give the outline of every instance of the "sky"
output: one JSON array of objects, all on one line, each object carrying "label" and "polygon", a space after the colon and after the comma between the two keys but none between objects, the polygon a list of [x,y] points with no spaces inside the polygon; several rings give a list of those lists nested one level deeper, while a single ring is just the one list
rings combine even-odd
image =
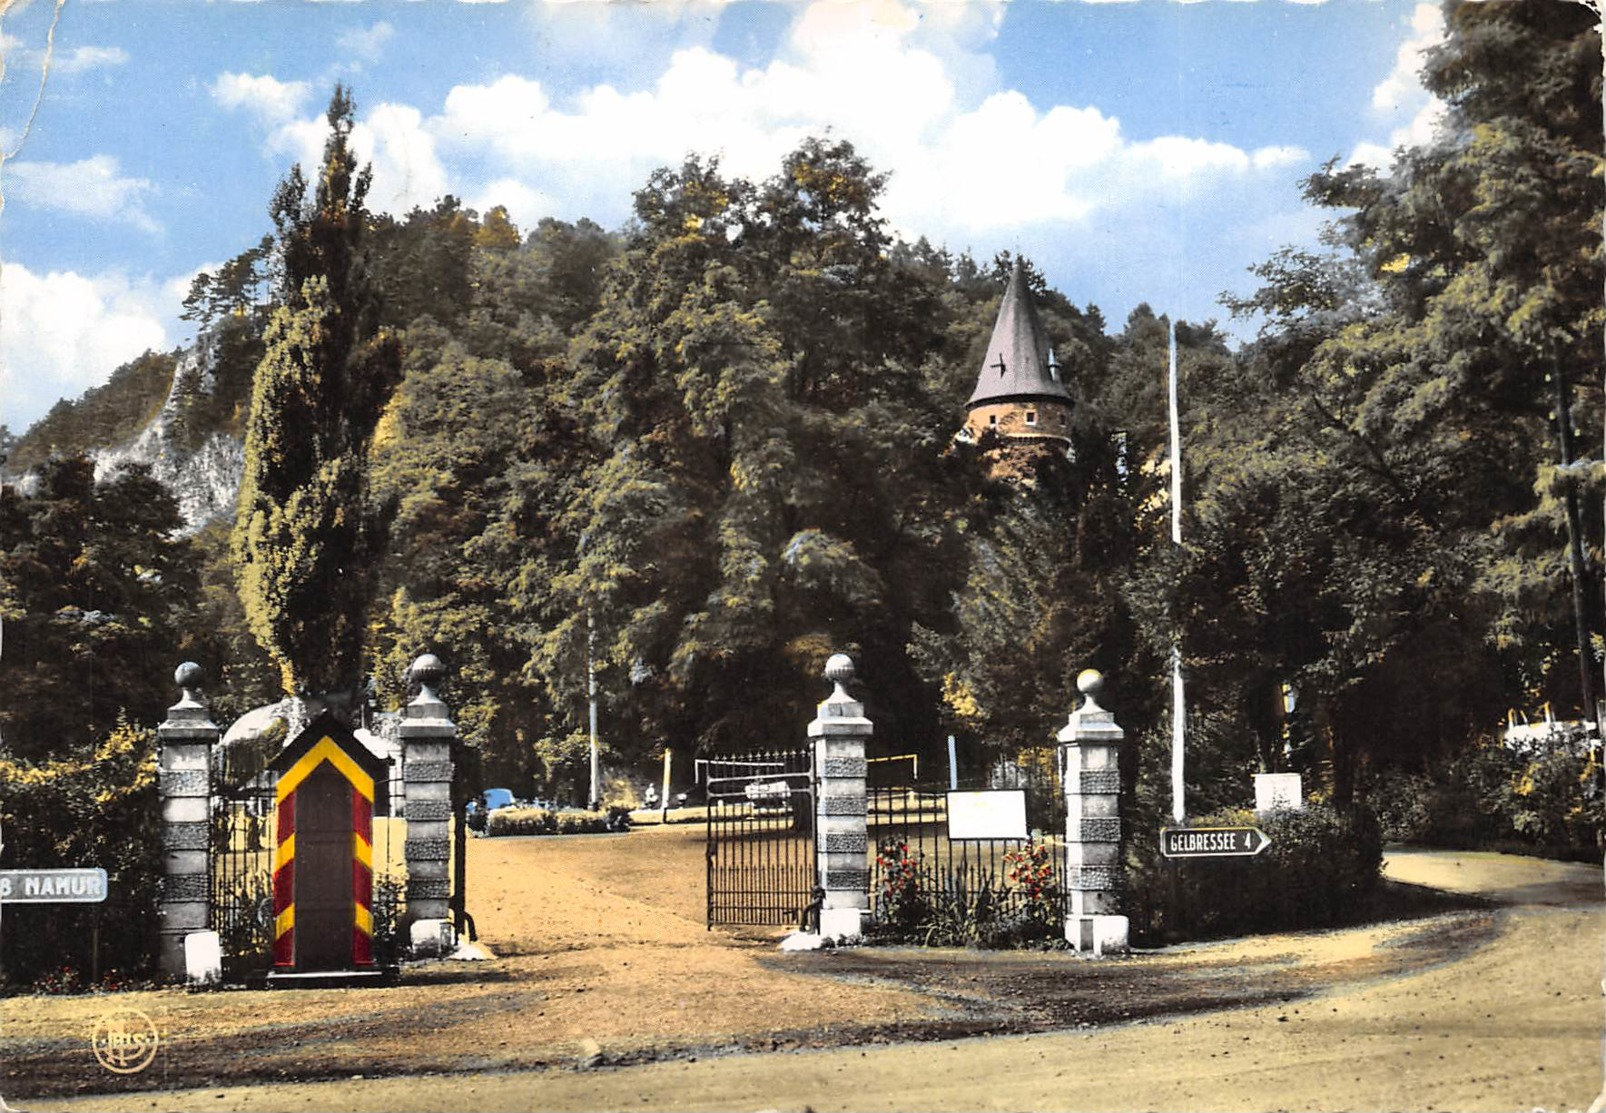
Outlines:
[{"label": "sky", "polygon": [[271,229],[267,204],[291,165],[316,166],[326,132],[323,113],[336,81],[349,85],[358,103],[355,147],[374,167],[370,207],[401,215],[450,193],[481,213],[501,204],[526,231],[547,216],[621,227],[650,172],[694,153],[719,156],[724,172],[762,181],[809,135],[846,139],[889,179],[881,210],[894,232],[988,260],[1001,249],[1026,255],[1074,304],[1098,307],[1114,330],[1139,303],[1193,322],[1214,318],[1246,338],[1254,323],[1230,321],[1218,297],[1254,289],[1248,268],[1286,244],[1312,244],[1327,214],[1303,205],[1298,183],[1331,159],[1385,166],[1398,146],[1426,141],[1442,109],[1417,82],[1423,52],[1444,36],[1439,5],[1408,0],[1117,0],[821,0],[461,2],[454,0],[0,0],[0,423],[20,433],[63,397],[75,399],[133,356],[189,344],[194,328],[177,317],[192,279],[253,245]]}]

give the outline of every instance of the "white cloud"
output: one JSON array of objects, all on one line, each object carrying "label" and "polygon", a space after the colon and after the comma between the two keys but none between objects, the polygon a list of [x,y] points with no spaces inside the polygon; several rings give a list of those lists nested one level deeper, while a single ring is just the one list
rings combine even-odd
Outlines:
[{"label": "white cloud", "polygon": [[1432,141],[1446,111],[1446,105],[1422,86],[1420,76],[1428,51],[1444,42],[1446,33],[1442,10],[1437,4],[1419,3],[1413,11],[1408,35],[1398,48],[1392,70],[1372,91],[1371,106],[1380,126],[1389,129],[1387,144],[1367,140],[1358,144],[1349,161],[1387,169],[1392,163],[1393,151],[1403,146],[1422,146]]},{"label": "white cloud", "polygon": [[218,76],[210,90],[215,102],[227,109],[246,109],[266,127],[282,126],[295,118],[310,92],[309,83],[301,81],[282,82],[269,75],[254,75],[226,72]]},{"label": "white cloud", "polygon": [[71,73],[84,72],[102,67],[127,64],[129,58],[128,53],[119,47],[78,46],[65,53],[58,51],[52,59],[52,72]]},{"label": "white cloud", "polygon": [[706,44],[712,39],[723,4],[717,0],[655,0],[649,3],[602,2],[582,0],[578,2],[540,3],[528,6],[532,44],[537,56],[562,59],[569,63],[619,74],[657,71],[674,49]]},{"label": "white cloud", "polygon": [[[566,215],[617,219],[621,203],[656,166],[677,164],[688,151],[718,155],[727,174],[763,178],[807,135],[830,132],[851,141],[875,166],[893,171],[883,211],[897,228],[962,239],[978,233],[1084,219],[1114,204],[1181,188],[1206,192],[1222,182],[1284,181],[1307,153],[1290,145],[1251,150],[1189,136],[1126,137],[1118,120],[1091,106],[1036,106],[1017,91],[987,92],[993,70],[983,49],[995,38],[1003,8],[995,4],[908,5],[891,0],[839,3],[826,1],[801,9],[774,60],[749,68],[702,45],[678,50],[650,83],[629,90],[602,82],[563,98],[533,78],[511,75],[450,90],[442,112],[422,124],[436,137],[446,166],[472,168],[475,181],[463,192],[492,204],[491,182],[520,182],[524,206],[562,197]],[[972,76],[956,82],[958,72],[986,75],[972,104],[962,103],[959,90],[979,88]]]},{"label": "white cloud", "polygon": [[[80,45],[68,50],[57,47],[49,56],[51,73],[57,75],[78,74],[109,66],[123,65],[129,61],[129,56],[123,48]],[[44,63],[46,55],[44,50],[29,47],[19,38],[10,34],[0,33],[0,57],[4,58],[8,67],[14,66],[27,71],[37,71]],[[4,10],[4,5],[0,3],[0,10]]]},{"label": "white cloud", "polygon": [[[811,134],[849,139],[875,168],[892,172],[881,210],[894,229],[987,257],[1006,246],[1061,263],[1067,290],[1096,276],[1105,290],[1114,271],[1122,296],[1193,295],[1208,314],[1215,293],[1264,249],[1234,246],[1232,231],[1296,203],[1291,182],[1311,163],[1304,148],[1281,142],[1250,150],[1203,135],[1129,135],[1121,120],[1092,104],[1041,104],[1000,85],[990,52],[1006,6],[991,2],[910,4],[889,0],[824,1],[796,11],[788,32],[770,60],[750,65],[712,49],[707,5],[628,6],[633,20],[620,20],[621,4],[569,4],[535,9],[530,16],[539,59],[579,57],[591,79],[578,87],[539,79],[535,68],[451,88],[439,108],[384,103],[361,114],[352,139],[359,155],[374,162],[373,207],[400,213],[450,190],[482,213],[501,203],[526,231],[544,216],[615,223],[628,215],[629,198],[653,170],[695,153],[718,156],[725,174],[760,179],[776,172],[781,158]],[[298,110],[263,129],[269,149],[315,166],[328,131],[321,117],[302,118]],[[1178,232],[1191,239],[1192,263],[1179,263]],[[1171,278],[1154,275],[1160,265],[1178,272]],[[1201,311],[1177,300],[1178,312]]]},{"label": "white cloud", "polygon": [[[417,207],[428,208],[450,190],[447,173],[436,152],[436,137],[425,129],[420,111],[410,106],[382,102],[358,117],[352,129],[350,144],[360,163],[370,164],[374,172],[367,205],[374,211],[403,215]],[[299,163],[310,184],[314,180],[329,133],[327,121],[322,115],[287,122],[274,129],[267,138],[268,148]]]},{"label": "white cloud", "polygon": [[108,155],[98,155],[73,163],[60,163],[12,160],[5,165],[6,199],[37,209],[54,211],[105,222],[124,222],[143,231],[153,233],[159,230],[157,223],[144,209],[144,200],[156,192],[156,187],[148,179],[127,177],[120,173],[118,160]]},{"label": "white cloud", "polygon": [[369,28],[363,29],[352,29],[342,32],[336,39],[336,45],[359,65],[376,63],[381,59],[384,46],[395,35],[395,29],[390,23],[382,21]]},{"label": "white cloud", "polygon": [[352,145],[360,160],[373,164],[373,181],[369,196],[370,208],[402,215],[416,207],[427,208],[448,191],[446,172],[436,153],[434,138],[422,126],[422,117],[418,110],[409,106],[385,103],[376,106],[353,128]]},{"label": "white cloud", "polygon": [[1411,111],[1427,95],[1420,82],[1420,74],[1428,51],[1444,41],[1445,27],[1441,8],[1437,4],[1421,3],[1413,10],[1410,36],[1398,47],[1394,69],[1373,90],[1372,107],[1383,112]]},{"label": "white cloud", "polygon": [[466,200],[464,204],[483,215],[499,205],[506,209],[511,220],[523,234],[529,234],[543,217],[553,215],[560,209],[557,200],[549,195],[533,189],[516,179],[501,178],[488,183],[480,192]]},{"label": "white cloud", "polygon": [[13,261],[0,268],[0,421],[18,433],[42,416],[61,397],[73,398],[104,381],[116,367],[148,350],[163,350],[169,342],[160,307],[170,292],[153,280],[134,280],[117,272],[87,277],[73,272],[36,273]]}]

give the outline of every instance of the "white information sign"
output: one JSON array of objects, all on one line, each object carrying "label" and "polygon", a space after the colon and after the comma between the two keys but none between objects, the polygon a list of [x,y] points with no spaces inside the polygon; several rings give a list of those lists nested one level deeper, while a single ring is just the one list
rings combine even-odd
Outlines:
[{"label": "white information sign", "polygon": [[1303,810],[1302,776],[1298,773],[1258,773],[1254,775],[1255,811],[1261,813],[1282,809]]},{"label": "white information sign", "polygon": [[990,791],[952,791],[947,794],[948,834],[951,840],[981,840],[1024,839],[1028,837],[1024,790],[994,790]]}]

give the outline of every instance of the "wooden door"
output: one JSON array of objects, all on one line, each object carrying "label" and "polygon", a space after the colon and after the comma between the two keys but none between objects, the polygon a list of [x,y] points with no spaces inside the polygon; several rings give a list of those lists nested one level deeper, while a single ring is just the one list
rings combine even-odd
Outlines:
[{"label": "wooden door", "polygon": [[309,774],[296,791],[295,966],[300,971],[351,969],[353,962],[354,899],[353,894],[353,843],[351,785],[326,761]]}]

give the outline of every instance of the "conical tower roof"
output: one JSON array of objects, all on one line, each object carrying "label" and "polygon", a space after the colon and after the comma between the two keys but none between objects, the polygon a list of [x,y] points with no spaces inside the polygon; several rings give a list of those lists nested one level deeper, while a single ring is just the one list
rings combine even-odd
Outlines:
[{"label": "conical tower roof", "polygon": [[1038,317],[1021,262],[1017,257],[975,388],[968,402],[969,407],[1000,402],[1048,399],[1069,403],[1072,398],[1061,379],[1046,333]]}]

